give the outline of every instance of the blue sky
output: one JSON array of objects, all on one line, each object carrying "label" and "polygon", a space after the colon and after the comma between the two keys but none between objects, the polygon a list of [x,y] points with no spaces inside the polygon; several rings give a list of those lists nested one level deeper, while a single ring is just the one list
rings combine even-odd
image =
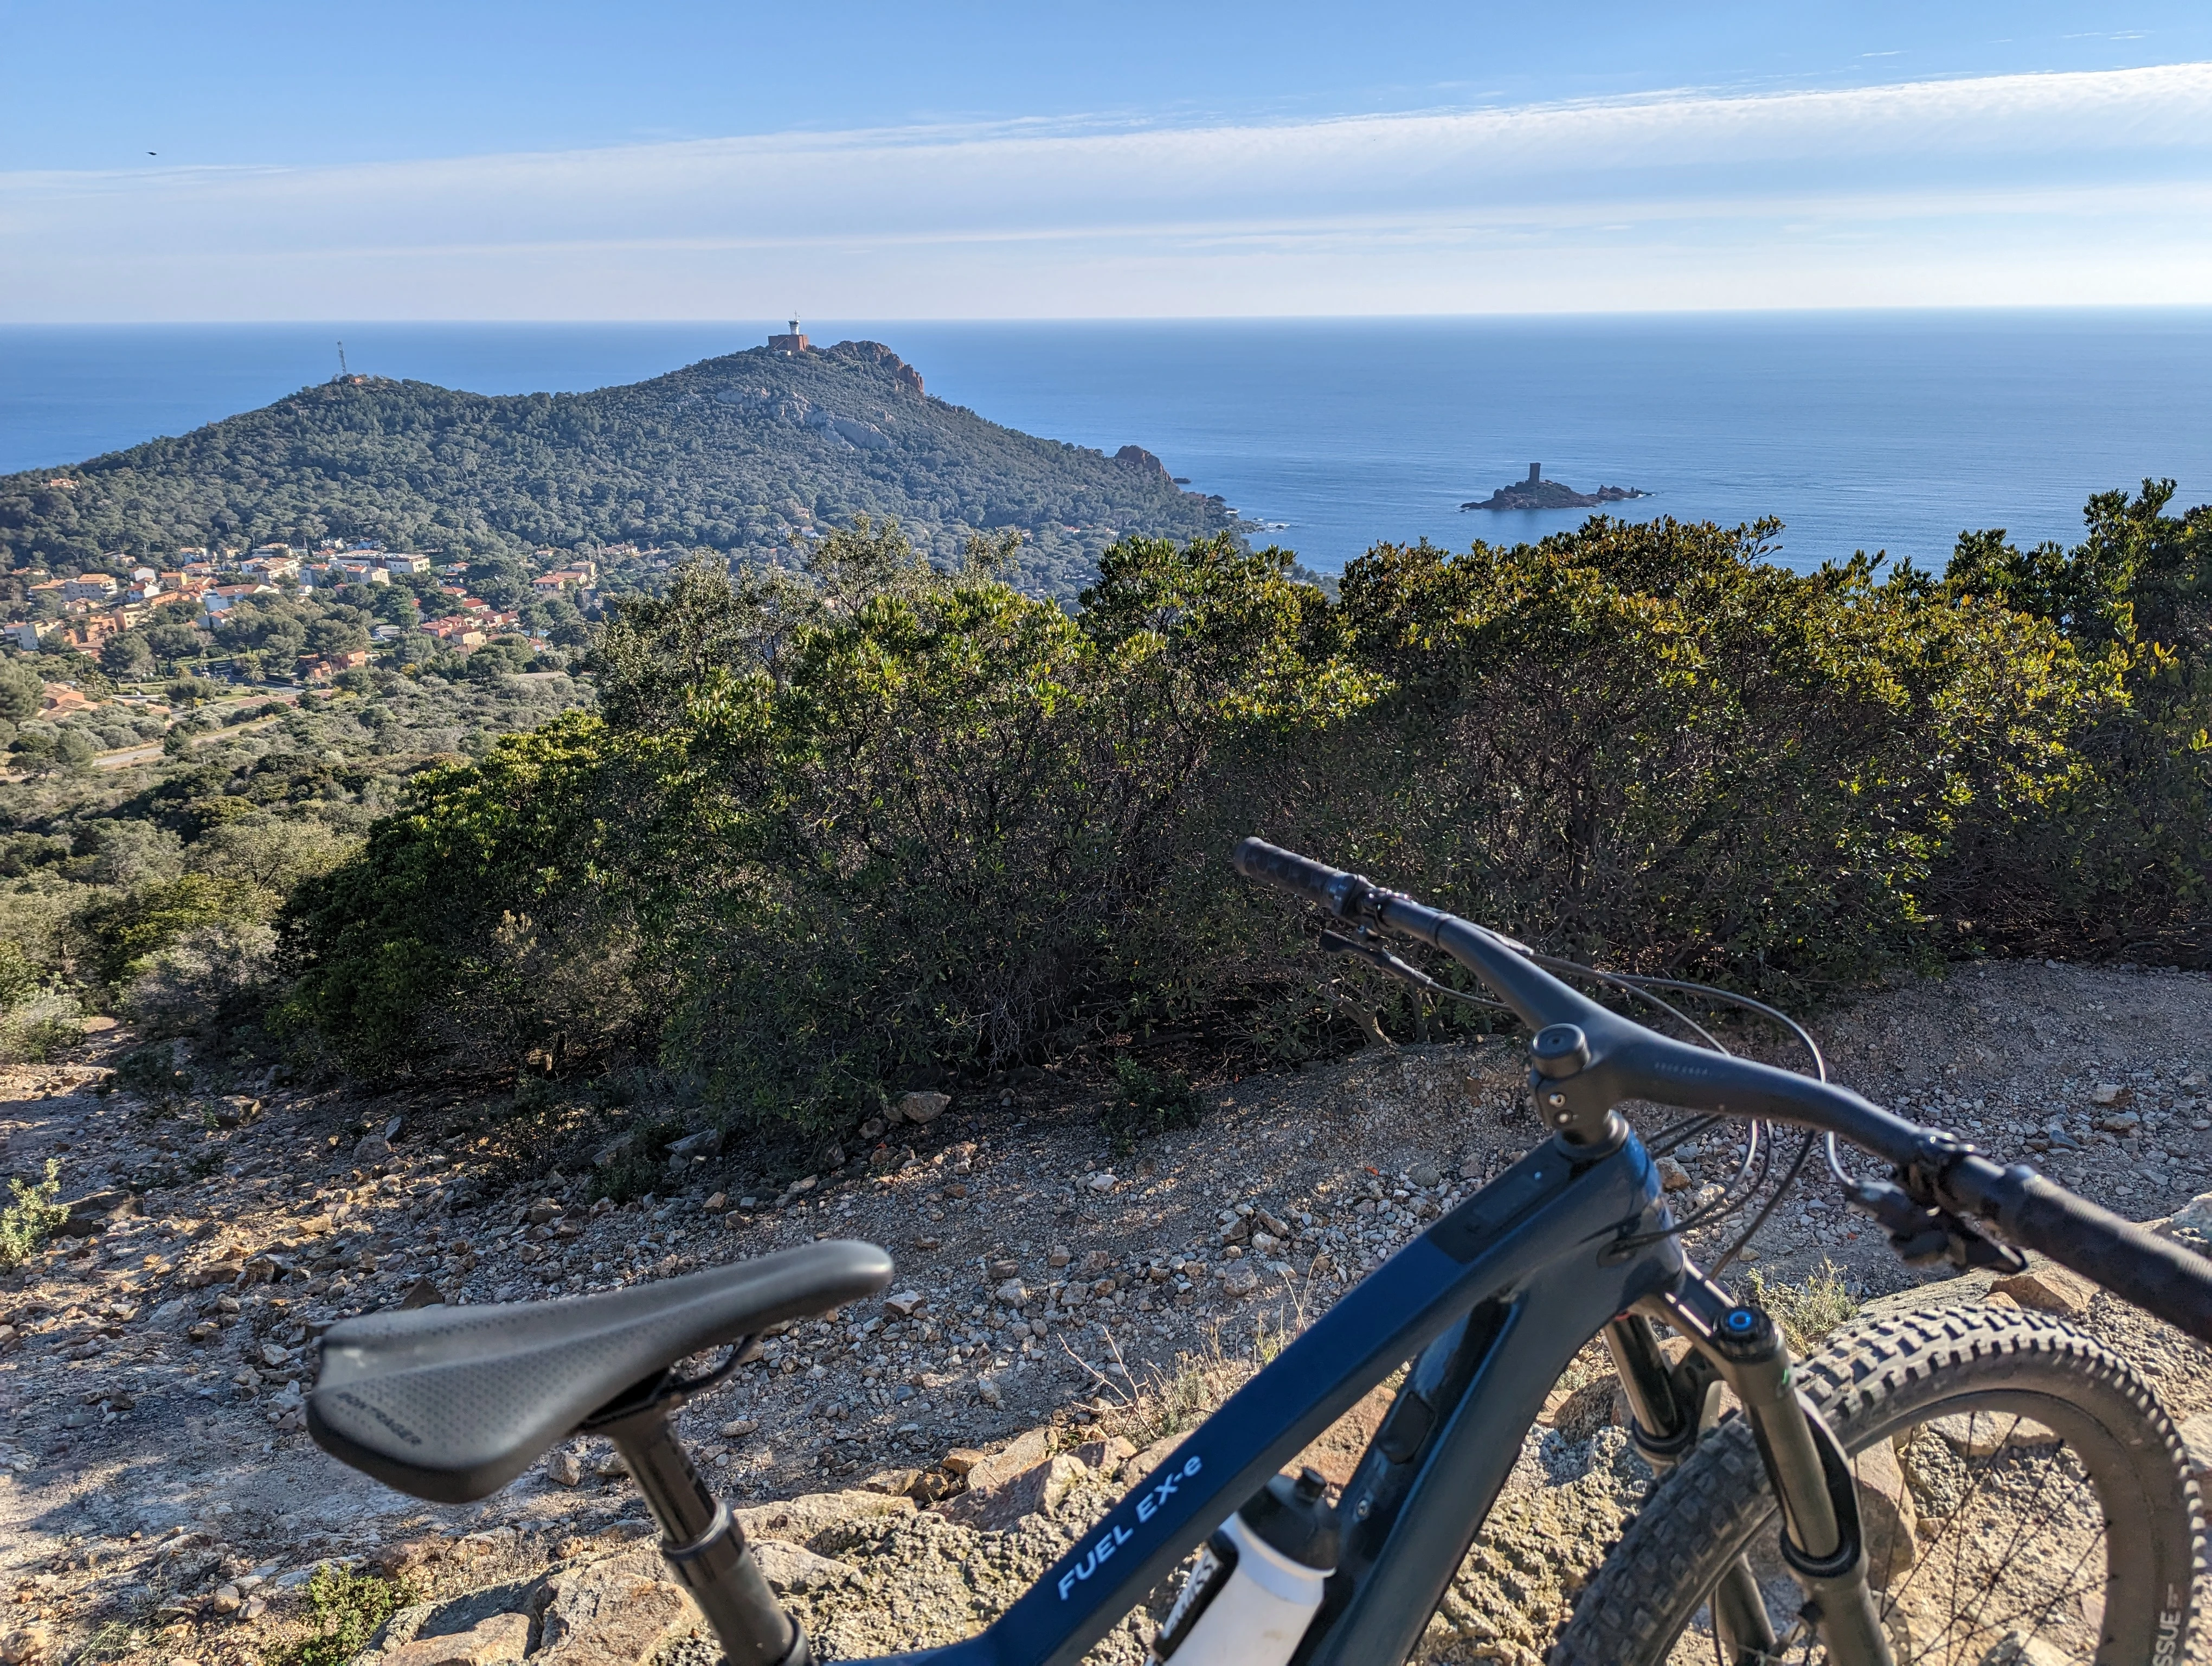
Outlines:
[{"label": "blue sky", "polygon": [[787,309],[878,318],[1496,312],[1741,307],[2188,303],[2212,295],[2212,6],[2197,5],[1072,6],[108,5],[0,4],[10,68],[0,106],[0,319],[734,318]]}]

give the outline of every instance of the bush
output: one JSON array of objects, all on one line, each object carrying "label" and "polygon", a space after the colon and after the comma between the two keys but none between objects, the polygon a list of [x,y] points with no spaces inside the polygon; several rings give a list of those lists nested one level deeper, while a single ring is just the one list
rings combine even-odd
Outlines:
[{"label": "bush", "polygon": [[1127,1155],[1141,1141],[1170,1130],[1197,1126],[1202,1115],[1203,1099],[1186,1077],[1178,1073],[1163,1078],[1124,1055],[1113,1061],[1117,1091],[1101,1112],[1100,1123],[1115,1155]]},{"label": "bush", "polygon": [[124,1011],[149,1035],[174,1035],[212,1026],[259,1009],[266,993],[276,942],[275,933],[267,924],[220,921],[189,927],[172,941],[136,962],[137,969],[121,994]]},{"label": "bush", "polygon": [[416,1589],[404,1579],[388,1579],[373,1573],[355,1572],[325,1563],[309,1578],[305,1590],[315,1628],[312,1635],[272,1653],[271,1666],[347,1666],[392,1614],[417,1598]]},{"label": "bush", "polygon": [[68,1217],[69,1210],[58,1202],[59,1164],[57,1159],[47,1158],[42,1180],[31,1185],[16,1177],[8,1182],[13,1201],[0,1210],[0,1272],[11,1271],[26,1262]]},{"label": "bush", "polygon": [[[283,923],[289,1018],[362,1070],[513,1067],[534,1050],[568,1061],[654,1055],[718,1116],[837,1128],[926,1071],[986,1072],[1109,1035],[1176,1027],[1280,1059],[1474,1022],[1455,1008],[1427,1017],[1362,966],[1319,963],[1294,909],[1228,873],[1228,850],[1249,831],[1370,873],[1548,949],[1639,970],[1698,976],[1802,1001],[2077,920],[2101,897],[2122,897],[2172,945],[2202,929],[2206,859],[2203,514],[2176,524],[2148,501],[2093,509],[2108,528],[2006,590],[2007,556],[1973,545],[1944,581],[1862,559],[1799,575],[1763,560],[1772,528],[1608,521],[1514,549],[1379,546],[1346,571],[1333,601],[1276,552],[1130,538],[1109,551],[1079,616],[1014,593],[981,560],[941,574],[880,525],[824,538],[803,572],[688,568],[661,599],[626,605],[593,652],[602,707],[491,745],[480,763],[424,772],[361,852],[296,891]],[[1167,1097],[1124,1093],[1130,1134],[1172,1113]],[[2141,604],[2080,602],[2071,562]],[[2112,580],[2117,544],[2147,555]]]}]

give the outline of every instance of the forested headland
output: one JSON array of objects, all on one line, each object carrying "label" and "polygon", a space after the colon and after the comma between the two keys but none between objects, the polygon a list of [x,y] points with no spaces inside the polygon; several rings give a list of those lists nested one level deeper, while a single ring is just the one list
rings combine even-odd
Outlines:
[{"label": "forested headland", "polygon": [[573,394],[479,396],[416,382],[356,377],[310,387],[262,409],[69,467],[0,477],[0,548],[9,566],[70,572],[170,556],[177,548],[366,539],[395,549],[436,548],[454,560],[525,556],[532,550],[638,543],[767,557],[861,514],[896,518],[923,553],[950,565],[970,536],[1023,535],[1013,578],[1025,588],[1071,599],[1091,580],[1099,552],[1126,534],[1191,538],[1231,529],[1235,519],[1219,500],[1181,490],[1152,457],[1131,447],[1115,455],[1018,433],[924,393],[921,377],[878,343],[848,342],[793,356],[757,349],[703,362],[644,382]]}]

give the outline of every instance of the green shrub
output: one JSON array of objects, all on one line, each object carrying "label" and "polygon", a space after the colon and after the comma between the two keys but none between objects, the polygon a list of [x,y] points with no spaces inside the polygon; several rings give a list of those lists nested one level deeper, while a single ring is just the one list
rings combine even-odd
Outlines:
[{"label": "green shrub", "polygon": [[621,1204],[636,1200],[666,1183],[668,1160],[665,1146],[685,1132],[682,1119],[667,1116],[633,1129],[627,1146],[609,1162],[594,1165],[589,1178],[589,1191],[593,1199],[606,1198]]},{"label": "green shrub", "polygon": [[174,1049],[166,1043],[134,1049],[118,1061],[112,1078],[117,1085],[157,1108],[172,1110],[190,1097],[195,1083],[192,1075],[177,1064]]},{"label": "green shrub", "polygon": [[1163,1078],[1124,1055],[1113,1061],[1117,1090],[1101,1112],[1100,1122],[1115,1155],[1127,1155],[1143,1140],[1170,1130],[1197,1126],[1203,1111],[1203,1097],[1179,1072]]},{"label": "green shrub", "polygon": [[418,1599],[411,1584],[324,1563],[309,1578],[305,1590],[315,1627],[313,1634],[270,1653],[270,1666],[345,1666],[361,1652],[374,1633],[401,1608]]},{"label": "green shrub", "polygon": [[0,1271],[11,1271],[25,1263],[69,1216],[67,1208],[58,1202],[59,1164],[51,1158],[46,1163],[43,1179],[33,1185],[14,1177],[8,1183],[13,1201],[0,1211]]},{"label": "green shrub", "polygon": [[[1550,950],[1646,971],[1694,975],[1801,1001],[2002,942],[2090,931],[2100,899],[2121,898],[2161,943],[2185,945],[2206,918],[2204,515],[2175,523],[2149,498],[2094,508],[2101,528],[2081,550],[2036,556],[2037,590],[1978,544],[1944,581],[1862,559],[1801,575],[1764,560],[1772,528],[1592,520],[1576,532],[1511,548],[1378,547],[1347,569],[1332,600],[1276,552],[1130,538],[1109,552],[1076,617],[997,583],[983,560],[949,575],[921,562],[891,526],[864,526],[823,541],[805,573],[687,569],[662,599],[627,607],[594,651],[602,708],[493,745],[480,763],[424,773],[358,854],[295,891],[283,925],[291,1021],[362,1070],[514,1067],[531,1052],[593,1066],[654,1058],[719,1116],[841,1128],[925,1071],[982,1072],[1111,1035],[1183,1026],[1282,1059],[1486,1021],[1417,1007],[1362,965],[1319,961],[1296,911],[1227,870],[1234,841],[1253,831],[1404,887]],[[1132,1129],[1163,1107],[1137,1097]]]},{"label": "green shrub", "polygon": [[1856,1318],[1860,1306],[1849,1290],[1843,1270],[1827,1259],[1800,1281],[1770,1281],[1760,1270],[1750,1269],[1745,1275],[1745,1303],[1765,1310],[1781,1326],[1793,1357],[1802,1359],[1820,1346],[1830,1334]]}]

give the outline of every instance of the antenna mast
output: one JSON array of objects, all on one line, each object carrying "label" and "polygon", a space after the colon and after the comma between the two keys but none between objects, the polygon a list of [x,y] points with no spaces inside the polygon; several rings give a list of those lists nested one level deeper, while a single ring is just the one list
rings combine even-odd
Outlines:
[{"label": "antenna mast", "polygon": [[341,365],[341,380],[349,380],[350,373],[347,362],[343,344],[341,339],[337,344]]}]

